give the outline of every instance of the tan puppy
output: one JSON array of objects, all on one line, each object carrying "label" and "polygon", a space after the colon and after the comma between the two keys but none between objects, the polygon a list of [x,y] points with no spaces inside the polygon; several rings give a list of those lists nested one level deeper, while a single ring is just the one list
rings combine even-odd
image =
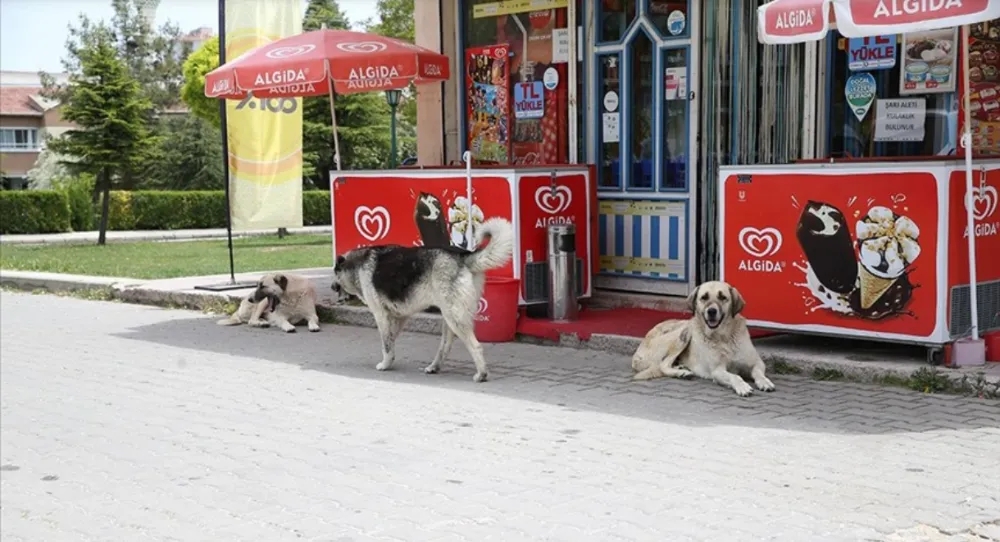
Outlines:
[{"label": "tan puppy", "polygon": [[255,292],[252,292],[242,299],[238,309],[231,315],[227,318],[216,321],[218,325],[229,326],[244,324],[251,324],[260,327],[261,318],[266,317],[266,313],[271,310],[271,305],[277,302],[277,298],[268,298],[258,301],[254,300]]},{"label": "tan puppy", "polygon": [[774,385],[765,375],[765,365],[754,348],[744,317],[740,315],[745,305],[743,298],[735,288],[723,282],[714,281],[702,284],[687,298],[694,316],[687,320],[667,320],[654,327],[646,336],[633,356],[632,367],[636,374],[633,379],[646,380],[661,377],[681,378],[693,375],[706,379],[711,379],[734,390],[740,396],[750,396],[753,390],[743,377],[749,377],[760,391],[774,391]]},{"label": "tan puppy", "polygon": [[267,327],[273,324],[288,333],[296,331],[294,324],[305,321],[310,331],[315,332],[320,331],[319,320],[316,310],[316,292],[312,284],[307,278],[295,275],[275,274],[268,274],[261,278],[252,296],[254,302],[263,302],[271,299],[270,309],[266,314],[266,320],[250,320],[249,325],[256,327]]}]

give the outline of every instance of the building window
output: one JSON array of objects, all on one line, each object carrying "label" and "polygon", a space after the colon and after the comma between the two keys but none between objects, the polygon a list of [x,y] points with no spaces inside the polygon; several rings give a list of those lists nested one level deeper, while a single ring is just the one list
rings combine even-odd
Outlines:
[{"label": "building window", "polygon": [[0,150],[5,151],[35,151],[39,150],[38,130],[33,128],[2,128],[0,131]]},{"label": "building window", "polygon": [[827,156],[835,158],[916,157],[954,154],[956,148],[958,111],[955,91],[959,72],[957,28],[942,30],[850,40],[832,31],[827,42],[828,62]]},{"label": "building window", "polygon": [[22,190],[28,188],[28,179],[24,176],[5,176],[0,179],[0,185],[5,190]]},{"label": "building window", "polygon": [[599,0],[600,9],[597,16],[599,32],[598,40],[602,42],[616,42],[623,39],[629,27],[635,19],[637,14],[637,0]]},{"label": "building window", "polygon": [[[578,154],[582,152],[582,137],[570,143],[568,129],[570,121],[569,96],[568,50],[567,1],[552,0],[531,4],[561,6],[532,11],[493,0],[466,0],[462,2],[463,84],[466,141],[464,145],[478,162],[520,165],[568,163],[570,145],[576,145]],[[582,56],[577,52],[577,101],[583,103],[584,78]],[[584,109],[578,106],[575,121],[580,124]],[[505,59],[496,58],[497,51],[505,49],[508,53]],[[577,49],[584,47],[578,36]],[[576,1],[579,15],[581,2]]]},{"label": "building window", "polygon": [[599,142],[599,186],[603,188],[621,188],[621,136],[622,125],[620,120],[621,72],[621,56],[617,53],[598,56],[598,67],[600,107],[599,124],[597,133]]}]

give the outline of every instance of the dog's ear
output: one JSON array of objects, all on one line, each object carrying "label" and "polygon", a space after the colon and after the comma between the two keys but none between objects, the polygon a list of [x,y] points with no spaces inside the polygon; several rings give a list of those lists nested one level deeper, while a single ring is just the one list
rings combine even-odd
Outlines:
[{"label": "dog's ear", "polygon": [[689,307],[692,313],[697,312],[697,300],[700,287],[701,286],[697,286],[688,296],[687,301]]},{"label": "dog's ear", "polygon": [[339,268],[343,266],[346,260],[346,258],[342,255],[337,255],[335,262],[335,269]]},{"label": "dog's ear", "polygon": [[288,284],[288,278],[281,274],[277,274],[274,278],[275,283],[280,287],[282,291],[286,291]]},{"label": "dog's ear", "polygon": [[735,317],[742,312],[745,307],[745,300],[738,290],[735,287],[731,286],[729,288],[731,301],[730,310],[732,317]]}]

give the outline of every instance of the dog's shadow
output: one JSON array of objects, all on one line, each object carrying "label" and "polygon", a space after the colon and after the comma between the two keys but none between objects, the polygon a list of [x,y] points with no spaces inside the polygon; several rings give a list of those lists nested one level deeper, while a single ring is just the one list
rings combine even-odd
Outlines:
[{"label": "dog's shadow", "polygon": [[[380,372],[373,367],[381,360],[381,345],[376,329],[324,324],[320,332],[311,333],[302,325],[292,334],[275,328],[225,327],[215,325],[218,315],[172,320],[122,331],[115,336],[178,348],[259,359],[296,365],[302,369],[353,378],[404,383],[490,394],[520,400],[560,406],[570,410],[591,411],[696,427],[733,425],[797,431],[842,434],[881,434],[1000,427],[1000,411],[992,402],[956,396],[924,394],[903,389],[841,382],[821,382],[798,376],[769,374],[778,389],[772,393],[757,392],[749,398],[739,398],[729,389],[705,380],[658,379],[645,382],[633,382],[629,357],[595,350],[563,348],[517,343],[483,344],[490,371],[489,382],[473,384],[474,364],[458,339],[439,374],[427,375],[422,371],[437,350],[440,336],[406,332],[398,339],[396,362],[392,371]],[[181,370],[197,361],[197,356],[165,362]],[[965,416],[948,416],[955,411],[975,413]]]}]

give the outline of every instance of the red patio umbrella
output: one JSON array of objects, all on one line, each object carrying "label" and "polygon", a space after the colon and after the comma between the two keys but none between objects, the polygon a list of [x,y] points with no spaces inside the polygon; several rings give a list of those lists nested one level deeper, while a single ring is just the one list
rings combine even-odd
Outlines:
[{"label": "red patio umbrella", "polygon": [[[831,11],[835,17],[838,31],[847,38],[858,38],[964,26],[962,43],[964,96],[964,133],[960,139],[965,151],[967,198],[973,194],[972,165],[972,150],[969,71],[968,25],[1000,18],[1000,0],[774,0],[758,7],[758,40],[766,44],[788,44],[819,40],[825,37],[828,31]],[[968,240],[970,275],[971,335],[973,340],[978,340],[978,325],[975,236],[970,234]],[[974,205],[967,205],[967,226],[970,232],[974,231]]]},{"label": "red patio umbrella", "polygon": [[208,73],[205,79],[205,96],[226,99],[242,99],[251,94],[256,97],[301,97],[329,95],[333,125],[336,166],[340,170],[339,142],[336,133],[336,116],[334,110],[334,93],[345,94],[403,88],[412,82],[418,84],[444,81],[450,77],[448,57],[417,45],[393,38],[359,32],[323,28],[274,41],[250,51]]}]

